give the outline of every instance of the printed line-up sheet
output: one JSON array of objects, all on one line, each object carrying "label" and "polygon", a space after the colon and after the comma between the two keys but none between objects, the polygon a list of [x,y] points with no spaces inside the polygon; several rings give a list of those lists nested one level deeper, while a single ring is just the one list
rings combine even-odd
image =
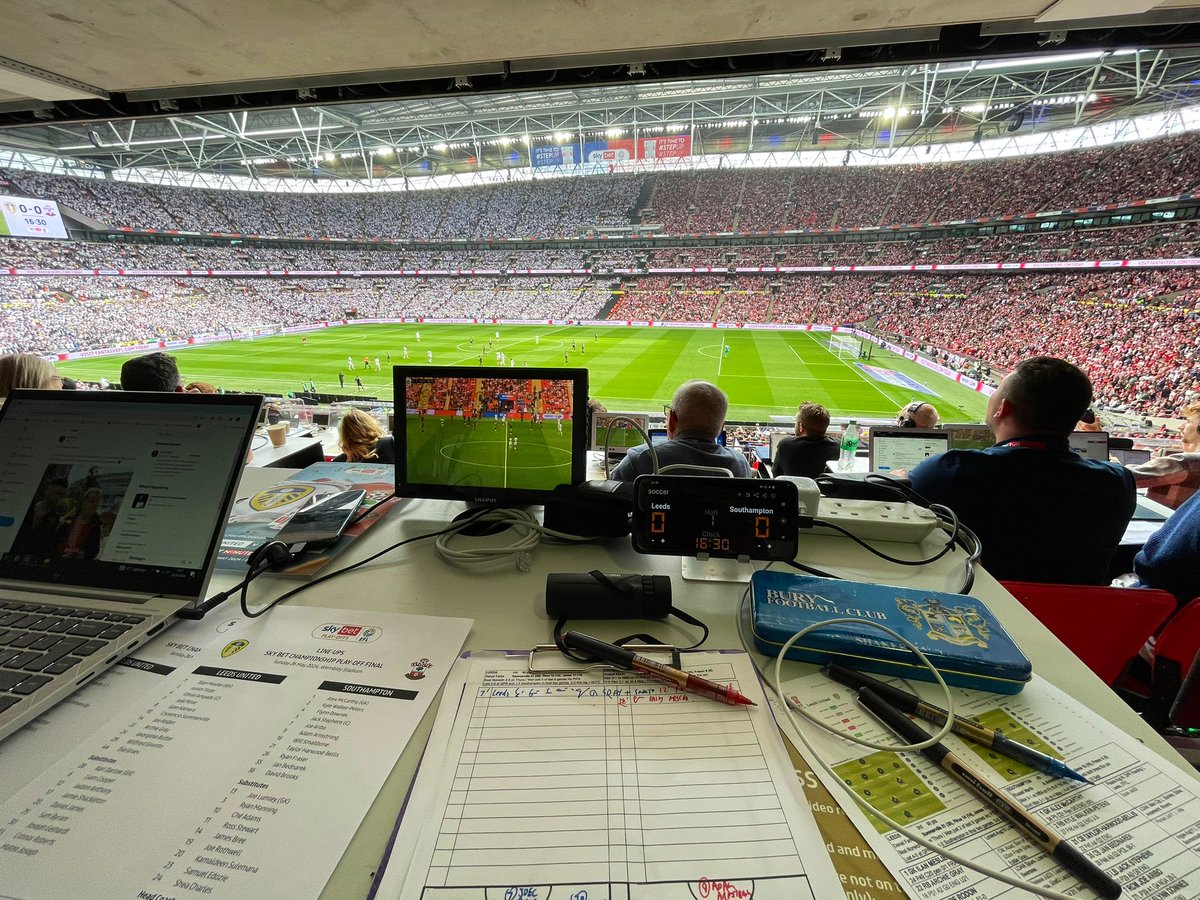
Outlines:
[{"label": "printed line-up sheet", "polygon": [[760,705],[733,707],[624,672],[601,669],[567,673],[529,674],[526,655],[516,659],[494,654],[465,658],[451,675],[435,728],[377,897],[432,900],[482,900],[501,896],[540,900],[551,896],[592,900],[687,900],[698,897],[754,897],[763,900],[836,897],[842,892],[750,664],[743,653],[687,655],[687,669],[736,686]]},{"label": "printed line-up sheet", "polygon": [[0,894],[24,900],[106,897],[243,900],[270,896],[317,897],[446,675],[470,629],[470,620],[284,606],[257,620],[234,619],[177,626],[79,694],[80,702],[62,705],[0,746]]},{"label": "printed line-up sheet", "polygon": [[[1056,830],[1124,887],[1122,896],[1136,900],[1200,898],[1200,783],[1071,699],[1048,682],[1036,677],[1020,694],[1010,696],[953,688],[957,711],[1062,760],[1095,783],[1090,785],[1049,776],[950,734],[944,742],[1011,797]],[[929,900],[968,897],[983,899],[1034,896],[944,859],[865,815],[844,792],[853,791],[886,817],[969,859],[1048,888],[1091,896],[1087,888],[1016,830],[920,754],[868,750],[806,726],[805,733],[840,778],[832,783],[825,772],[816,769],[880,858],[911,896]],[[851,691],[818,673],[785,683],[786,694],[835,728],[881,743],[896,742],[894,737],[860,709]],[[891,681],[938,704],[940,695],[933,684]]]}]

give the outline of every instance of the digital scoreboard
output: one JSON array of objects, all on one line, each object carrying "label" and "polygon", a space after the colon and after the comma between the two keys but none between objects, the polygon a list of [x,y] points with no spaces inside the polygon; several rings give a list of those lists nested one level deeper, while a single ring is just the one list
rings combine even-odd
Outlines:
[{"label": "digital scoreboard", "polygon": [[633,521],[633,545],[641,553],[702,558],[724,558],[762,560],[791,560],[796,556],[798,536],[798,497],[795,484],[787,481],[695,476],[642,475],[636,479]]},{"label": "digital scoreboard", "polygon": [[56,201],[20,197],[0,196],[0,236],[8,236],[30,238],[43,238],[68,239],[68,235]]}]

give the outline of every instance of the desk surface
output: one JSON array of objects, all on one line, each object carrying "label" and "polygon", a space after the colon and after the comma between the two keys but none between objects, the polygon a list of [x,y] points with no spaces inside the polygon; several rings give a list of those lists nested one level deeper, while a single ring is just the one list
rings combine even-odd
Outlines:
[{"label": "desk surface", "polygon": [[[745,585],[682,581],[679,559],[638,555],[627,538],[604,543],[570,546],[542,545],[532,555],[532,570],[521,573],[512,563],[484,571],[461,571],[438,558],[430,540],[407,545],[343,578],[319,585],[288,602],[308,605],[474,618],[475,623],[466,645],[468,649],[523,648],[550,641],[552,623],[544,614],[545,579],[550,572],[585,572],[597,568],[607,572],[665,574],[672,577],[675,604],[710,626],[709,648],[740,647],[735,616]],[[1036,672],[1188,772],[1196,772],[989,575],[980,570],[972,594],[986,602],[1031,659]],[[322,895],[327,899],[364,897],[423,751],[436,710],[431,710],[400,758]],[[847,578],[954,591],[962,584],[961,553],[952,553],[928,567],[900,567],[883,562],[843,537],[803,534],[798,559]],[[463,504],[444,501],[412,501],[372,529],[336,565],[346,565],[400,540],[441,529]],[[608,639],[640,629],[670,642],[693,643],[694,631],[671,620],[664,622],[587,622],[586,631]],[[250,587],[250,603],[257,605],[296,585],[296,579],[263,576]],[[246,469],[242,484],[253,490],[267,486],[280,478],[280,470]],[[920,557],[921,547],[894,543],[886,548],[892,555]],[[213,580],[212,592],[232,586],[235,578],[219,573]],[[797,673],[812,667],[791,663]]]}]

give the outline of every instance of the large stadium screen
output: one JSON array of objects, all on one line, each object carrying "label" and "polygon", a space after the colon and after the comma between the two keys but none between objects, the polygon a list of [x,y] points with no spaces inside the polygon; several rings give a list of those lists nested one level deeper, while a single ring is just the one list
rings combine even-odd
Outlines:
[{"label": "large stadium screen", "polygon": [[543,503],[556,486],[581,482],[585,476],[586,444],[587,369],[522,369],[511,373],[485,368],[413,366],[394,368],[397,409],[404,413],[397,417],[397,493],[402,496],[459,499],[475,502],[507,504]]},{"label": "large stadium screen", "polygon": [[8,236],[30,238],[45,238],[68,239],[68,235],[56,201],[10,196],[0,196],[0,236]]}]

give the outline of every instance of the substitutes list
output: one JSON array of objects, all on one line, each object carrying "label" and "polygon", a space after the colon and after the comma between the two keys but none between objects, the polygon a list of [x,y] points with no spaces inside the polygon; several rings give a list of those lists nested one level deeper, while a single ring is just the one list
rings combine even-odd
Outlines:
[{"label": "substitutes list", "polygon": [[0,861],[5,895],[29,900],[102,897],[165,900],[317,896],[430,702],[468,633],[470,621],[375,613],[280,608],[265,620],[227,622],[217,640],[173,654],[168,644],[182,645],[179,628],[126,664],[159,681],[157,689],[146,690],[0,806]]}]

